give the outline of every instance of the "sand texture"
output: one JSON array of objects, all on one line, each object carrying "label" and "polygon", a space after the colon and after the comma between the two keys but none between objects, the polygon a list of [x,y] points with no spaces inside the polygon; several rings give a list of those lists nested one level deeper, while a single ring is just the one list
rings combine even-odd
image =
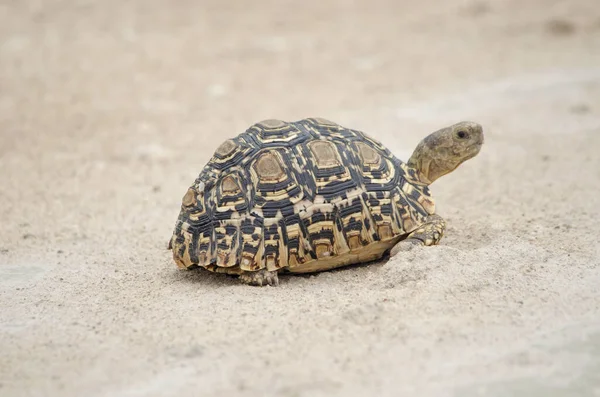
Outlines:
[{"label": "sand texture", "polygon": [[[0,2],[0,396],[128,396],[600,396],[600,7],[597,0],[333,1],[92,1],[25,0]],[[282,276],[278,288],[250,288],[227,276],[177,270],[166,249],[184,193],[220,143],[263,118],[293,120],[318,115],[371,134],[404,160],[427,133],[464,119],[483,124],[487,141],[479,155],[431,186],[439,212],[449,222],[446,236],[438,247],[420,248],[388,261],[309,276]]]}]

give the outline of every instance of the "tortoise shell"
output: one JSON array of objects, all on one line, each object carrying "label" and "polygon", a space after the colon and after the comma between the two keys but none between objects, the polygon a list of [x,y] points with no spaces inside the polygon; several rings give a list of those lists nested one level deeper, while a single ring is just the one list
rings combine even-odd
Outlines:
[{"label": "tortoise shell", "polygon": [[414,170],[393,155],[380,143],[362,132],[346,128],[322,118],[309,118],[293,122],[266,120],[253,125],[243,133],[222,143],[183,197],[181,209],[170,244],[175,262],[182,268],[203,267],[212,271],[234,274],[247,271],[284,269],[293,272],[312,272],[378,259],[401,239],[422,224],[425,217],[435,212],[434,203],[426,186],[418,181]]}]

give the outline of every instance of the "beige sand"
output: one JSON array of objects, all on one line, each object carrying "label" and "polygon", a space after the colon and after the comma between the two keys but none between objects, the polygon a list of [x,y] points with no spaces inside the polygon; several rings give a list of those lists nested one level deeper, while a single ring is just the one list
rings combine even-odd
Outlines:
[{"label": "beige sand", "polygon": [[[202,2],[132,1],[30,1],[3,2],[0,6],[0,396],[400,396],[600,395],[600,216],[600,10],[596,0],[398,1],[342,1],[304,4],[290,1],[206,1]],[[280,288],[249,288],[226,276],[177,271],[166,248],[182,196],[218,144],[258,120],[273,117],[292,120],[317,115],[369,132],[405,159],[423,136],[439,127],[468,118],[486,127],[486,143],[480,155],[432,186],[440,212],[450,224],[441,246],[418,250],[388,262],[309,276],[283,276]]]}]

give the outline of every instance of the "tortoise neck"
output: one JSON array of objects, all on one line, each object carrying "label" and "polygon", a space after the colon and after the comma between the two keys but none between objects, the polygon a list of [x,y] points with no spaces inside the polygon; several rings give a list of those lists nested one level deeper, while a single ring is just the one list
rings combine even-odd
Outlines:
[{"label": "tortoise neck", "polygon": [[416,185],[425,187],[430,185],[430,183],[427,179],[419,170],[419,169],[409,162],[408,163],[404,163],[402,167],[404,172],[405,180],[406,178],[410,184]]}]

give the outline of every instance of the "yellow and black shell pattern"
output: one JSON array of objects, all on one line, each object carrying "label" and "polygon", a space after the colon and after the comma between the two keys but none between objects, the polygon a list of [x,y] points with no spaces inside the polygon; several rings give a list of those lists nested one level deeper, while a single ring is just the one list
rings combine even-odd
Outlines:
[{"label": "yellow and black shell pattern", "polygon": [[267,120],[254,124],[242,134],[221,144],[183,198],[181,209],[170,244],[175,262],[182,268],[203,267],[212,271],[234,274],[246,271],[286,269],[292,271],[307,272],[375,259],[383,255],[384,251],[421,224],[427,215],[434,213],[434,203],[426,186],[417,182],[415,172],[377,141],[360,132],[320,118],[310,118],[292,122]]}]

